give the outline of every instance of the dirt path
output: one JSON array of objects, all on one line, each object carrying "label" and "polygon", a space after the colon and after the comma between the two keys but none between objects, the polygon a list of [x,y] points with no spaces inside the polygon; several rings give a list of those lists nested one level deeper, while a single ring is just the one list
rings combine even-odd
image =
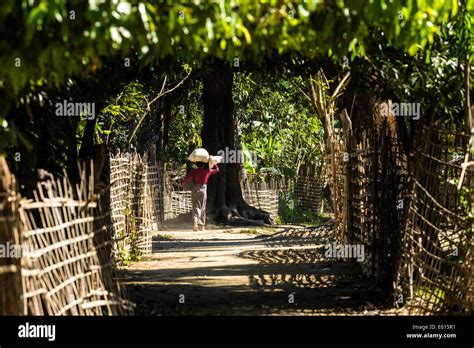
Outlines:
[{"label": "dirt path", "polygon": [[329,260],[324,258],[324,245],[331,239],[332,228],[323,227],[317,230],[298,229],[287,231],[280,229],[230,229],[212,228],[204,232],[194,232],[188,229],[173,228],[172,230],[157,232],[153,240],[153,255],[120,271],[119,275],[132,300],[137,303],[136,314],[141,315],[235,315],[368,314],[377,314],[376,304],[381,296],[362,275],[358,265],[350,262]]}]

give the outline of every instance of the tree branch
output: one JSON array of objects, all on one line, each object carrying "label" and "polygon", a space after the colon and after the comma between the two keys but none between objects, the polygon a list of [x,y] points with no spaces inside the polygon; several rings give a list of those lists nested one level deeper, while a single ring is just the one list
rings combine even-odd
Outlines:
[{"label": "tree branch", "polygon": [[151,105],[164,96],[172,92],[181,86],[188,78],[191,74],[191,69],[187,74],[177,85],[170,89],[164,92],[163,93],[166,83],[167,79],[167,75],[165,75],[161,90],[160,91],[156,97],[149,102],[147,102],[147,105],[146,110],[135,128],[129,139],[128,144],[130,147],[131,142],[135,136],[137,132],[144,120],[151,112]]}]

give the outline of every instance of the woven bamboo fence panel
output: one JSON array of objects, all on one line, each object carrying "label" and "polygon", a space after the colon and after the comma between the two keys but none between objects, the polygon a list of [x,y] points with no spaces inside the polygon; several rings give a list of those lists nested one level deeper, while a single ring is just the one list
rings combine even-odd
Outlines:
[{"label": "woven bamboo fence panel", "polygon": [[303,211],[308,211],[317,212],[321,211],[323,198],[323,192],[325,179],[321,165],[316,172],[311,175],[304,173],[293,178],[272,174],[248,175],[246,181],[242,183],[244,200],[249,204],[268,212],[274,217],[278,216],[283,200],[294,200],[297,208]]},{"label": "woven bamboo fence panel", "polygon": [[157,165],[150,165],[146,156],[141,156],[137,154],[119,153],[110,157],[110,202],[111,216],[114,233],[114,258],[119,262],[152,253],[152,231],[157,231],[162,222],[161,217],[163,208],[161,181],[161,174]]},{"label": "woven bamboo fence panel", "polygon": [[119,315],[130,314],[134,311],[131,303],[124,299],[119,285],[114,280],[111,266],[112,262],[110,257],[111,243],[108,211],[101,202],[100,197],[94,193],[93,175],[87,178],[83,169],[80,186],[73,188],[65,176],[62,180],[40,182],[34,193],[34,199],[22,199],[19,211],[22,231],[22,247],[21,268],[23,284],[23,314],[30,315]]},{"label": "woven bamboo fence panel", "polygon": [[241,183],[243,197],[246,202],[250,205],[270,213],[271,217],[274,218],[279,215],[280,199],[289,189],[290,181],[286,178],[277,175],[267,174],[261,175],[247,175]]},{"label": "woven bamboo fence panel", "polygon": [[2,247],[1,253],[6,253],[0,257],[0,315],[16,315],[22,312],[21,294],[23,293],[22,284],[20,259],[14,255],[5,254],[10,250],[10,246],[16,246],[21,245],[18,214],[19,197],[14,178],[11,174],[4,158],[0,156],[0,244]]},{"label": "woven bamboo fence panel", "polygon": [[265,211],[269,213],[273,217],[278,216],[279,211],[279,207],[280,193],[276,190],[245,190],[243,193],[244,200],[250,205]]},{"label": "woven bamboo fence panel", "polygon": [[307,210],[315,212],[318,212],[322,210],[323,197],[325,181],[325,176],[324,169],[321,165],[317,174],[312,176],[308,175],[298,175],[293,182],[294,182],[294,187],[292,191],[297,200],[299,207],[303,210]]},{"label": "woven bamboo fence panel", "polygon": [[348,157],[346,148],[347,146],[345,141],[342,135],[336,133],[332,145],[334,148],[334,158],[328,150],[325,156],[326,165],[324,167],[326,170],[327,181],[331,191],[333,212],[336,220],[336,236],[338,241],[345,244],[348,240],[347,230],[348,218],[345,203],[347,199],[346,178],[348,177],[346,164]]},{"label": "woven bamboo fence panel", "polygon": [[[361,127],[347,139],[336,139],[335,166],[332,170],[331,156],[327,155],[328,181],[334,201],[337,231],[336,236],[339,243],[363,244],[366,250],[362,268],[395,304],[405,305],[415,314],[473,313],[473,271],[474,265],[472,231],[473,170],[472,155],[467,155],[470,135],[436,126],[421,125],[415,137],[415,144],[410,157],[405,156],[398,136],[387,118],[376,127]],[[466,168],[460,189],[456,188],[461,178],[462,166]]]},{"label": "woven bamboo fence panel", "polygon": [[354,121],[358,121],[353,128],[340,129],[334,132],[334,139],[329,139],[325,148],[326,167],[336,223],[336,238],[339,244],[364,244],[364,258],[361,264],[365,274],[371,278],[375,285],[379,286],[387,297],[393,297],[393,286],[399,254],[400,236],[403,224],[404,212],[403,207],[406,196],[407,160],[402,148],[394,118],[381,116],[380,108],[386,104],[373,101],[371,105],[370,117],[353,117]]},{"label": "woven bamboo fence panel", "polygon": [[[147,220],[150,221],[154,230],[158,228],[163,225],[164,219],[164,190],[165,192],[164,183],[164,173],[162,168],[158,165],[152,164],[148,164],[146,168],[146,172],[145,183],[146,183],[144,192],[146,192],[148,201],[145,202],[145,206],[150,208],[147,209],[149,214]],[[157,227],[155,224],[155,220],[158,225]]]},{"label": "woven bamboo fence panel", "polygon": [[[244,200],[250,205],[268,212],[273,218],[279,215],[282,199],[287,199],[291,196],[296,199],[299,208],[316,212],[320,211],[323,199],[324,177],[320,168],[317,176],[306,176],[302,175],[292,179],[279,175],[272,174],[258,175],[247,175],[246,179],[241,182],[242,192]],[[176,178],[170,173],[166,173],[166,178],[165,209],[165,220],[173,219],[182,214],[188,214],[192,211],[191,192],[183,190],[177,183],[181,182],[182,178]]]},{"label": "woven bamboo fence panel", "polygon": [[169,191],[165,198],[165,220],[173,219],[183,214],[189,214],[192,210],[191,191],[177,190],[175,191]]},{"label": "woven bamboo fence panel", "polygon": [[362,264],[364,271],[389,294],[393,296],[393,284],[399,253],[399,242],[403,223],[407,190],[407,158],[397,137],[389,131],[386,120],[379,131],[368,129],[364,130],[351,140],[351,150],[347,164],[349,185],[348,184],[347,220],[347,239],[354,244],[364,244],[366,248],[365,260]]},{"label": "woven bamboo fence panel", "polygon": [[[459,130],[424,125],[417,134],[410,167],[411,181],[411,196],[402,244],[403,252],[400,265],[398,284],[400,302],[408,306],[412,314],[474,313],[474,297],[473,278],[474,264],[473,214],[472,207],[474,190],[473,167],[473,145],[469,148],[469,135]],[[462,182],[459,183],[464,162],[466,170]]]}]

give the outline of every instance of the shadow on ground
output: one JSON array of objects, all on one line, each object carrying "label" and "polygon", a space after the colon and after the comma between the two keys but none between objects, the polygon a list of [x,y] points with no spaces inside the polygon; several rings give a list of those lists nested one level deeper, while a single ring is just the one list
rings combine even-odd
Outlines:
[{"label": "shadow on ground", "polygon": [[[313,314],[363,314],[379,306],[382,302],[378,289],[372,288],[370,280],[364,277],[358,264],[348,261],[327,260],[324,256],[324,243],[332,239],[326,230],[307,231],[299,230],[292,234],[285,232],[263,238],[259,236],[243,239],[208,239],[198,240],[180,239],[166,240],[160,239],[154,242],[154,253],[168,262],[166,267],[159,267],[165,263],[158,262],[155,267],[153,259],[146,267],[138,269],[128,269],[120,271],[120,276],[132,300],[137,304],[136,314],[141,315],[290,315]],[[173,267],[172,257],[176,257],[177,266]],[[201,260],[195,264],[193,258]]]}]

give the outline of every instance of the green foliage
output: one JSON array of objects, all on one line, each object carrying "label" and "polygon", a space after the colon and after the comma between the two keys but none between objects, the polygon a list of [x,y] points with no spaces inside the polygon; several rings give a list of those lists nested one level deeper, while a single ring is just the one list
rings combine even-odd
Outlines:
[{"label": "green foliage", "polygon": [[184,163],[190,149],[202,146],[201,131],[203,120],[203,106],[201,100],[203,86],[201,81],[197,80],[192,80],[189,84],[188,88],[177,103],[172,108],[172,119],[170,123],[169,135],[169,139],[165,156],[165,160],[171,160],[178,163]]},{"label": "green foliage", "polygon": [[153,241],[170,241],[176,239],[174,235],[170,234],[161,234],[160,232],[160,234],[153,236]]},{"label": "green foliage", "polygon": [[324,222],[328,220],[328,218],[323,216],[318,213],[311,210],[307,210],[303,209],[299,206],[297,197],[293,194],[285,196],[280,200],[279,215],[280,219],[279,223],[298,224],[312,225],[316,225]]},{"label": "green foliage", "polygon": [[[123,87],[122,91],[116,96],[110,98],[106,106],[101,111],[99,115],[100,122],[96,123],[101,127],[97,131],[99,138],[103,139],[104,137],[108,139],[108,143],[112,149],[128,150],[128,143],[131,133],[136,126],[146,107],[149,94],[145,90],[144,85],[138,81],[133,81]],[[106,130],[101,129],[104,126]]]},{"label": "green foliage", "polygon": [[264,171],[277,173],[292,176],[304,165],[321,161],[321,152],[320,145],[323,134],[322,126],[318,118],[314,115],[309,103],[304,97],[299,88],[303,86],[301,77],[294,77],[288,74],[273,78],[256,73],[235,74],[234,93],[235,113],[243,149],[246,158],[252,158],[257,157],[257,165],[247,160],[244,166],[249,172]]},{"label": "green foliage", "polygon": [[[458,12],[457,1],[432,0],[428,2],[423,0],[405,1],[401,0],[368,2],[357,0],[286,2],[256,2],[252,0],[226,1],[171,1],[155,2],[98,0],[89,2],[74,0],[63,1],[27,0],[3,0],[0,15],[0,32],[6,34],[0,45],[0,75],[7,85],[8,92],[16,96],[26,85],[37,86],[47,83],[61,84],[65,77],[96,70],[101,64],[101,57],[115,54],[128,55],[132,52],[140,52],[138,58],[144,66],[168,56],[187,57],[191,54],[202,57],[212,55],[232,62],[236,59],[259,61],[276,53],[280,54],[298,52],[308,57],[321,55],[345,56],[347,52],[363,56],[369,27],[381,28],[389,41],[406,49],[412,54],[433,41],[435,36],[440,32],[439,25]],[[15,67],[15,58],[20,58],[23,63],[20,68]],[[466,7],[469,13],[473,7],[472,0],[468,0]]]},{"label": "green foliage", "polygon": [[[121,240],[118,244],[119,248],[119,254],[117,258],[121,263],[125,265],[129,265],[140,260],[141,253],[138,246],[139,238],[137,228],[138,220],[133,217],[129,208],[125,208],[124,211],[125,221],[122,227],[121,232],[117,237]],[[127,226],[129,231],[127,232]]]},{"label": "green foliage", "polygon": [[[435,38],[428,51],[411,56],[404,52],[388,44],[384,34],[379,31],[374,31],[371,35],[371,42],[366,58],[355,62],[352,67],[353,74],[363,80],[371,79],[373,75],[377,76],[376,83],[376,89],[382,98],[391,99],[398,102],[416,102],[421,104],[422,117],[430,117],[434,115],[445,122],[450,122],[462,118],[464,107],[464,90],[459,86],[463,86],[463,61],[467,48],[460,43],[465,41],[460,38],[461,32],[453,29],[460,20],[461,12],[452,22],[440,28],[440,33]],[[373,79],[366,84],[373,89]]]},{"label": "green foliage", "polygon": [[[472,223],[474,220],[474,211],[471,200],[473,188],[466,185],[463,185],[459,191],[458,202],[458,207],[460,215],[465,217],[466,221],[466,226],[472,225]],[[455,177],[447,180],[448,183],[452,185],[457,187],[459,185],[460,179],[459,177]],[[461,158],[465,158],[464,157],[461,153]],[[466,180],[466,178],[463,179]],[[466,229],[469,230],[469,228]]]},{"label": "green foliage", "polygon": [[[104,125],[104,121],[100,117],[95,123],[93,138],[94,144],[97,145],[103,144],[107,136],[110,135],[111,131],[103,129]],[[76,144],[77,152],[79,152],[81,147],[85,129],[86,128],[87,120],[86,118],[80,118],[77,124],[76,135]]]},{"label": "green foliage", "polygon": [[[471,14],[474,0],[467,0],[459,10],[457,1],[433,0],[398,0],[386,1],[338,0],[289,2],[241,0],[227,1],[124,1],[97,0],[93,1],[71,0],[2,0],[0,15],[0,89],[1,117],[5,118],[21,97],[50,88],[58,88],[70,77],[83,79],[103,68],[105,58],[117,57],[124,63],[127,58],[133,66],[150,67],[165,59],[201,62],[210,56],[221,58],[233,64],[237,62],[262,63],[279,55],[307,57],[330,57],[340,64],[343,57],[353,58],[366,55],[371,29],[380,28],[387,43],[413,55],[421,49],[430,50],[430,46],[441,32],[442,25],[462,11],[462,25],[455,26],[465,50],[470,50],[472,57],[471,30],[474,18]],[[0,127],[1,142],[14,143],[18,134],[14,129],[7,134],[4,127]],[[271,146],[258,150],[269,156],[276,149]],[[280,140],[273,137],[278,148]]]},{"label": "green foliage", "polygon": [[445,297],[445,290],[442,289],[437,287],[433,289],[430,288],[426,286],[421,286],[423,287],[418,288],[416,296],[417,295],[421,300],[428,301],[432,301],[436,298],[440,301],[444,301]]}]

